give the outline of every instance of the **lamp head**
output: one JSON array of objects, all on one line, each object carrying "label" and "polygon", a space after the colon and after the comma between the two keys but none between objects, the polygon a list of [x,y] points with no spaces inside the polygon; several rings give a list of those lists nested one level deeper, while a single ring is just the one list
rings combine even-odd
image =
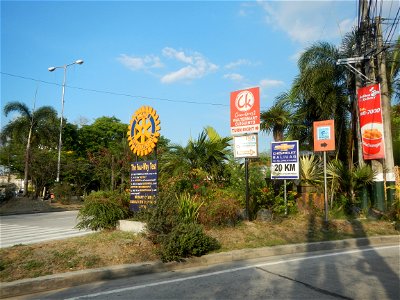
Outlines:
[{"label": "lamp head", "polygon": [[52,72],[57,68],[55,67],[50,67],[49,66],[48,71]]},{"label": "lamp head", "polygon": [[76,64],[80,64],[80,65],[84,63],[84,61],[82,60],[76,60],[75,62]]}]

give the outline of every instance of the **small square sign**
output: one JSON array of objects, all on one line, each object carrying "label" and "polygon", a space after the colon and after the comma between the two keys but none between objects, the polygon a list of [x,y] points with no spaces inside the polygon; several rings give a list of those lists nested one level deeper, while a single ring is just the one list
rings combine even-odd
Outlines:
[{"label": "small square sign", "polygon": [[330,140],[330,127],[328,126],[317,127],[317,140]]}]

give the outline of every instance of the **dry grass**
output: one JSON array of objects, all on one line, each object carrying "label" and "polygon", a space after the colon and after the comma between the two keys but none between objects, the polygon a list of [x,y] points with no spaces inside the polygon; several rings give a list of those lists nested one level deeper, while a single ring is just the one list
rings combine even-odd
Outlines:
[{"label": "dry grass", "polygon": [[[5,282],[71,271],[115,265],[158,260],[155,246],[143,235],[137,236],[131,233],[116,231],[105,231],[65,240],[41,243],[30,245],[21,245],[0,249],[0,281]],[[228,251],[237,249],[261,247],[294,243],[298,243],[379,235],[398,235],[399,233],[390,222],[361,220],[333,220],[325,227],[321,218],[310,215],[298,215],[271,222],[244,222],[234,227],[210,228],[206,230],[208,234],[218,239],[223,247],[218,251]]]}]

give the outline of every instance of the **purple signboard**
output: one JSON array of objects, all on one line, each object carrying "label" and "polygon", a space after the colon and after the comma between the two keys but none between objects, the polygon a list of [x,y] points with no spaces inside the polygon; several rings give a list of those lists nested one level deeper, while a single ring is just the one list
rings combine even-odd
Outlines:
[{"label": "purple signboard", "polygon": [[151,205],[155,203],[155,199],[157,195],[158,169],[158,163],[156,159],[152,161],[148,161],[132,162],[131,165],[130,180],[131,184],[130,189],[130,211],[138,211]]}]

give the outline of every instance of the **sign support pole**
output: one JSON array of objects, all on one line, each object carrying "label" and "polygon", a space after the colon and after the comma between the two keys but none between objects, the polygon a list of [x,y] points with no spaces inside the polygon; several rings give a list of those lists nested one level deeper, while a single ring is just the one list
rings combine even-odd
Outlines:
[{"label": "sign support pole", "polygon": [[245,172],[246,190],[245,194],[246,202],[246,219],[249,220],[250,220],[249,203],[249,167],[249,159],[247,158],[245,158]]},{"label": "sign support pole", "polygon": [[284,181],[284,200],[285,210],[285,214],[286,216],[288,212],[287,203],[287,195],[286,182],[286,178]]},{"label": "sign support pole", "polygon": [[324,167],[324,197],[325,215],[325,221],[327,224],[328,220],[328,205],[327,188],[327,176],[326,159],[326,151],[323,151]]}]

